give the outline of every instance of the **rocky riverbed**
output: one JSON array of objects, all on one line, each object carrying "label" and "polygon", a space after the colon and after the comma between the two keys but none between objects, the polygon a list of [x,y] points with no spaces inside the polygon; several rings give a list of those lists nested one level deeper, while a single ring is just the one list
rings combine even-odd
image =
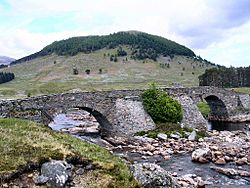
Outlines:
[{"label": "rocky riverbed", "polygon": [[[169,171],[172,176],[176,177],[178,183],[183,187],[201,187],[206,185],[207,187],[224,186],[235,186],[248,187],[250,184],[250,137],[249,132],[237,131],[232,132],[226,131],[213,131],[208,133],[210,136],[197,140],[191,140],[187,138],[163,138],[162,135],[155,139],[144,137],[135,137],[132,139],[127,140],[122,138],[112,137],[105,139],[110,143],[116,146],[109,149],[121,155],[123,157],[134,162],[152,162],[158,164],[166,170]],[[233,169],[231,174],[227,172],[228,168]],[[219,165],[220,169],[215,168]]]},{"label": "rocky riverbed", "polygon": [[[67,116],[70,121],[77,118],[77,122],[74,126],[67,124],[59,127],[55,124],[56,129],[76,135],[82,138],[100,145],[123,158],[130,164],[138,164],[151,163],[156,164],[163,169],[182,187],[249,187],[250,183],[250,135],[249,131],[215,131],[215,130],[208,132],[208,136],[203,138],[197,139],[195,130],[194,132],[183,137],[178,133],[168,136],[164,134],[158,134],[155,139],[144,136],[135,136],[130,138],[113,136],[103,138],[96,136],[98,132],[98,127],[95,122],[89,117],[85,115],[91,123],[86,123],[87,127],[78,122],[80,120],[75,113],[73,116]],[[151,171],[159,168],[154,166]],[[91,130],[89,135],[87,130]],[[95,136],[91,138],[91,134]]]}]

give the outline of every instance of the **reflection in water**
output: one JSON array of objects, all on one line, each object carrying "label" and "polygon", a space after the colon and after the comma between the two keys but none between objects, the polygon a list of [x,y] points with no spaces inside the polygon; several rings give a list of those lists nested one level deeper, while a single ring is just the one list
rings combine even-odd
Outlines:
[{"label": "reflection in water", "polygon": [[99,128],[100,125],[94,117],[89,114],[90,113],[83,110],[75,109],[74,110],[70,110],[64,114],[58,114],[54,117],[54,121],[49,124],[49,125],[53,130],[65,132],[73,135],[83,140],[100,145],[104,145],[100,135]]},{"label": "reflection in water", "polygon": [[210,131],[213,130],[224,131],[222,130],[232,131],[241,130],[245,131],[249,130],[250,126],[249,124],[245,122],[239,123],[224,122],[216,121],[210,121],[209,123],[208,121],[208,125],[207,129]]}]

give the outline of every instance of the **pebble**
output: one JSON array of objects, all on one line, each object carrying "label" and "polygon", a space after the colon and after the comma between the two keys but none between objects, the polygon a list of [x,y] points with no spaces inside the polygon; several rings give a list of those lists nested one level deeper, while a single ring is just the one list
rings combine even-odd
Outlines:
[{"label": "pebble", "polygon": [[215,164],[222,165],[226,164],[226,162],[224,158],[220,158],[216,160],[215,163]]}]

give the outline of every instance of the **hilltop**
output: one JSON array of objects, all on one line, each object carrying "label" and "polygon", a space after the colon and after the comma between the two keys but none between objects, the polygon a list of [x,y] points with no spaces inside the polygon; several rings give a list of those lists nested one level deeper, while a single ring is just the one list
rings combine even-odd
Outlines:
[{"label": "hilltop", "polygon": [[[15,73],[15,79],[7,83],[1,84],[0,98],[24,97],[37,95],[79,90],[87,91],[100,90],[127,89],[146,88],[149,82],[155,81],[161,86],[170,86],[174,83],[186,86],[199,86],[198,76],[204,73],[206,69],[214,67],[214,65],[198,56],[195,56],[193,51],[179,44],[164,38],[139,32],[119,32],[119,33],[103,36],[76,37],[65,40],[55,42],[36,53],[16,61],[8,68],[3,69],[3,71]],[[88,50],[82,52],[83,49]]]},{"label": "hilltop", "polygon": [[8,65],[12,62],[16,60],[15,59],[8,57],[4,56],[0,56],[0,65]]},{"label": "hilltop", "polygon": [[108,35],[98,36],[90,36],[74,37],[64,40],[56,41],[42,49],[42,50],[38,52],[20,59],[12,63],[15,64],[24,62],[35,58],[53,54],[53,53],[62,56],[72,56],[76,55],[81,52],[90,53],[104,48],[113,49],[119,46],[124,45],[128,45],[131,47],[132,55],[134,59],[144,59],[148,58],[156,61],[157,58],[161,55],[165,56],[182,55],[191,57],[195,56],[194,52],[184,46],[172,41],[159,36],[151,35],[146,33],[134,31],[130,32],[120,32]]}]

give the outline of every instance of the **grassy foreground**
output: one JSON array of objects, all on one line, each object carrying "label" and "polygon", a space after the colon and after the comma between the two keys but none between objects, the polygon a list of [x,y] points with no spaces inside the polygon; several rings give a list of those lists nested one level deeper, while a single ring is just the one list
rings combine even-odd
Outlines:
[{"label": "grassy foreground", "polygon": [[55,132],[44,126],[35,124],[37,123],[29,121],[14,119],[0,119],[0,176],[7,175],[17,171],[22,168],[30,164],[38,164],[52,159],[56,159],[60,160],[73,157],[79,157],[85,160],[90,160],[97,167],[95,171],[98,181],[94,182],[90,187],[136,187],[137,185],[127,166],[119,159],[106,150],[96,145],[87,143],[64,133]]}]

